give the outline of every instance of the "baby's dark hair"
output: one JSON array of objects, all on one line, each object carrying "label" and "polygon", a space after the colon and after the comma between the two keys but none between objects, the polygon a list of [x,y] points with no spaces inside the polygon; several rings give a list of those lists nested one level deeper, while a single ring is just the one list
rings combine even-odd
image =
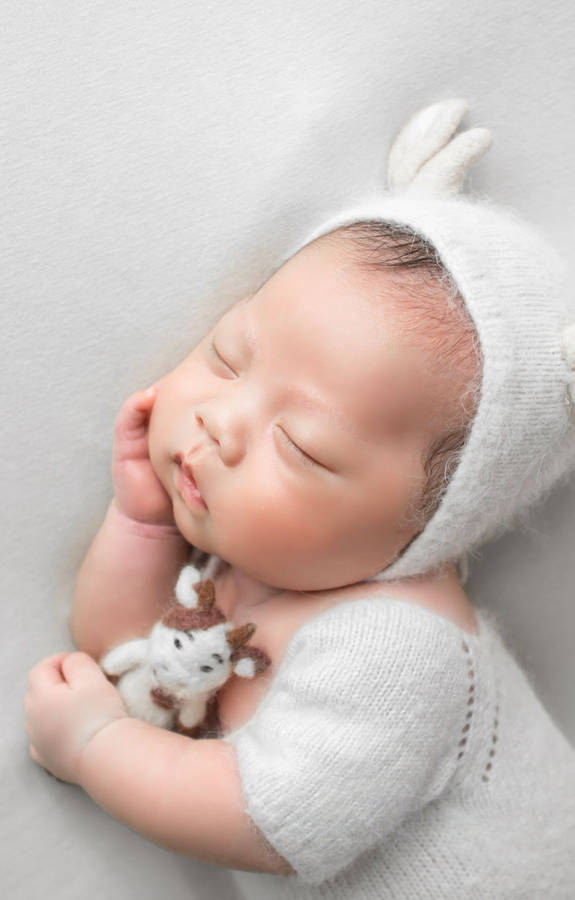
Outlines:
[{"label": "baby's dark hair", "polygon": [[465,388],[460,397],[456,418],[442,434],[427,446],[424,457],[425,482],[423,490],[414,498],[400,524],[415,527],[417,532],[409,543],[421,532],[438,507],[461,457],[479,401],[482,375],[482,354],[475,325],[452,277],[442,263],[433,245],[410,228],[393,223],[377,221],[361,221],[342,227],[320,239],[344,243],[347,251],[351,251],[351,263],[361,271],[371,273],[383,270],[392,274],[400,299],[397,308],[400,313],[403,332],[424,340],[431,351],[437,371],[445,372],[449,369],[466,373]]}]

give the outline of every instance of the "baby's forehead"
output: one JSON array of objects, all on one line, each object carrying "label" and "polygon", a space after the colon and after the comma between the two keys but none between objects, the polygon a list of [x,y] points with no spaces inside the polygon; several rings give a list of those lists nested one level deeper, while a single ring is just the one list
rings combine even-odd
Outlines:
[{"label": "baby's forehead", "polygon": [[372,303],[376,317],[389,319],[393,311],[399,317],[405,304],[406,295],[429,293],[433,281],[423,269],[388,266],[375,267],[360,264],[357,254],[350,243],[334,239],[329,235],[302,248],[274,272],[251,297],[251,299],[279,299],[286,294],[290,297],[303,296],[308,304],[329,304],[333,297],[345,292],[350,304],[350,311],[362,304]]},{"label": "baby's forehead", "polygon": [[424,342],[415,338],[413,330],[406,326],[406,300],[408,294],[423,293],[426,279],[414,272],[402,277],[390,270],[375,272],[362,270],[346,250],[328,243],[317,247],[315,242],[301,250],[279,269],[252,295],[240,301],[238,311],[247,323],[255,317],[279,336],[298,338],[304,344],[310,342],[318,354],[330,340],[336,340],[341,354],[355,351],[359,345],[363,352],[354,357],[355,368],[369,365],[371,347],[375,360],[381,359],[383,350],[388,356],[405,356],[409,347],[414,358],[421,358],[425,351]]}]

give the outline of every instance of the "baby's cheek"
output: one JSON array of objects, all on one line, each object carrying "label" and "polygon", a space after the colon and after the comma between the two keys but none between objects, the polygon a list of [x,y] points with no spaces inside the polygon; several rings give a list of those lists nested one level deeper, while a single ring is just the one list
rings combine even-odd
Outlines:
[{"label": "baby's cheek", "polygon": [[245,503],[243,510],[239,504],[233,536],[228,533],[228,538],[234,541],[234,548],[244,559],[253,558],[255,568],[261,569],[262,563],[271,569],[277,564],[285,565],[286,559],[290,559],[294,565],[303,565],[307,559],[314,560],[329,550],[337,539],[339,524],[336,520],[337,512],[326,499],[306,492],[290,491],[282,486],[253,494]]}]

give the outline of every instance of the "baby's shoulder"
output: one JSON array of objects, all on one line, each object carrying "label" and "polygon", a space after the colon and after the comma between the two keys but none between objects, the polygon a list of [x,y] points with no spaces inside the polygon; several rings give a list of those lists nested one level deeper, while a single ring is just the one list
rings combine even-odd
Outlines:
[{"label": "baby's shoulder", "polygon": [[386,595],[385,591],[363,593],[359,592],[317,610],[295,629],[287,646],[281,667],[285,673],[295,672],[300,676],[314,679],[319,671],[329,678],[333,690],[338,690],[338,680],[349,683],[355,679],[368,689],[369,684],[376,693],[389,681],[438,685],[442,680],[452,688],[465,682],[467,662],[467,634],[452,621],[431,611],[420,604]]},{"label": "baby's shoulder", "polygon": [[451,620],[426,608],[421,584],[399,592],[380,584],[365,582],[331,590],[298,592],[286,591],[264,604],[235,608],[233,620],[237,626],[250,622],[257,626],[252,643],[265,652],[271,661],[270,668],[253,680],[233,678],[220,689],[218,700],[221,720],[226,728],[233,729],[250,719],[269,692],[271,700],[277,692],[286,692],[301,703],[310,690],[325,709],[329,704],[329,696],[337,704],[344,695],[361,693],[362,702],[374,704],[392,682],[396,691],[423,694],[422,702],[431,701],[427,694],[433,687],[444,702],[449,695],[466,693],[468,653],[464,632]]}]

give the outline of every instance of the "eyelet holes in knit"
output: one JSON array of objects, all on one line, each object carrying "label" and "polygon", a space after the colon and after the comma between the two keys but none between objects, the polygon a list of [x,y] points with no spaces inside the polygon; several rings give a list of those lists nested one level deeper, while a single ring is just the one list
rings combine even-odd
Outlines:
[{"label": "eyelet holes in knit", "polygon": [[475,674],[473,661],[470,649],[467,643],[463,640],[462,648],[466,654],[466,658],[468,669],[467,675],[470,680],[468,689],[467,710],[465,719],[465,723],[462,728],[462,736],[458,744],[461,749],[458,753],[457,760],[461,759],[464,755],[465,749],[473,715],[475,696]]},{"label": "eyelet holes in knit", "polygon": [[[462,729],[462,737],[457,745],[461,748],[458,754],[458,760],[462,758],[464,754],[467,741],[467,732],[469,731],[473,714],[475,698],[475,671],[470,649],[467,643],[462,640],[462,648],[465,652],[467,657],[468,675],[470,682],[468,690],[466,721]],[[495,755],[498,738],[499,714],[500,709],[498,696],[495,708],[491,741],[491,746],[489,750],[488,759],[481,777],[483,782],[487,782],[493,765],[493,759]]]},{"label": "eyelet holes in knit", "polygon": [[481,777],[484,782],[488,781],[489,776],[488,774],[492,768],[493,757],[495,756],[495,746],[498,740],[498,734],[497,732],[499,724],[499,700],[495,707],[495,713],[493,725],[492,740],[492,745],[489,751],[489,760],[486,764],[485,769]]}]

